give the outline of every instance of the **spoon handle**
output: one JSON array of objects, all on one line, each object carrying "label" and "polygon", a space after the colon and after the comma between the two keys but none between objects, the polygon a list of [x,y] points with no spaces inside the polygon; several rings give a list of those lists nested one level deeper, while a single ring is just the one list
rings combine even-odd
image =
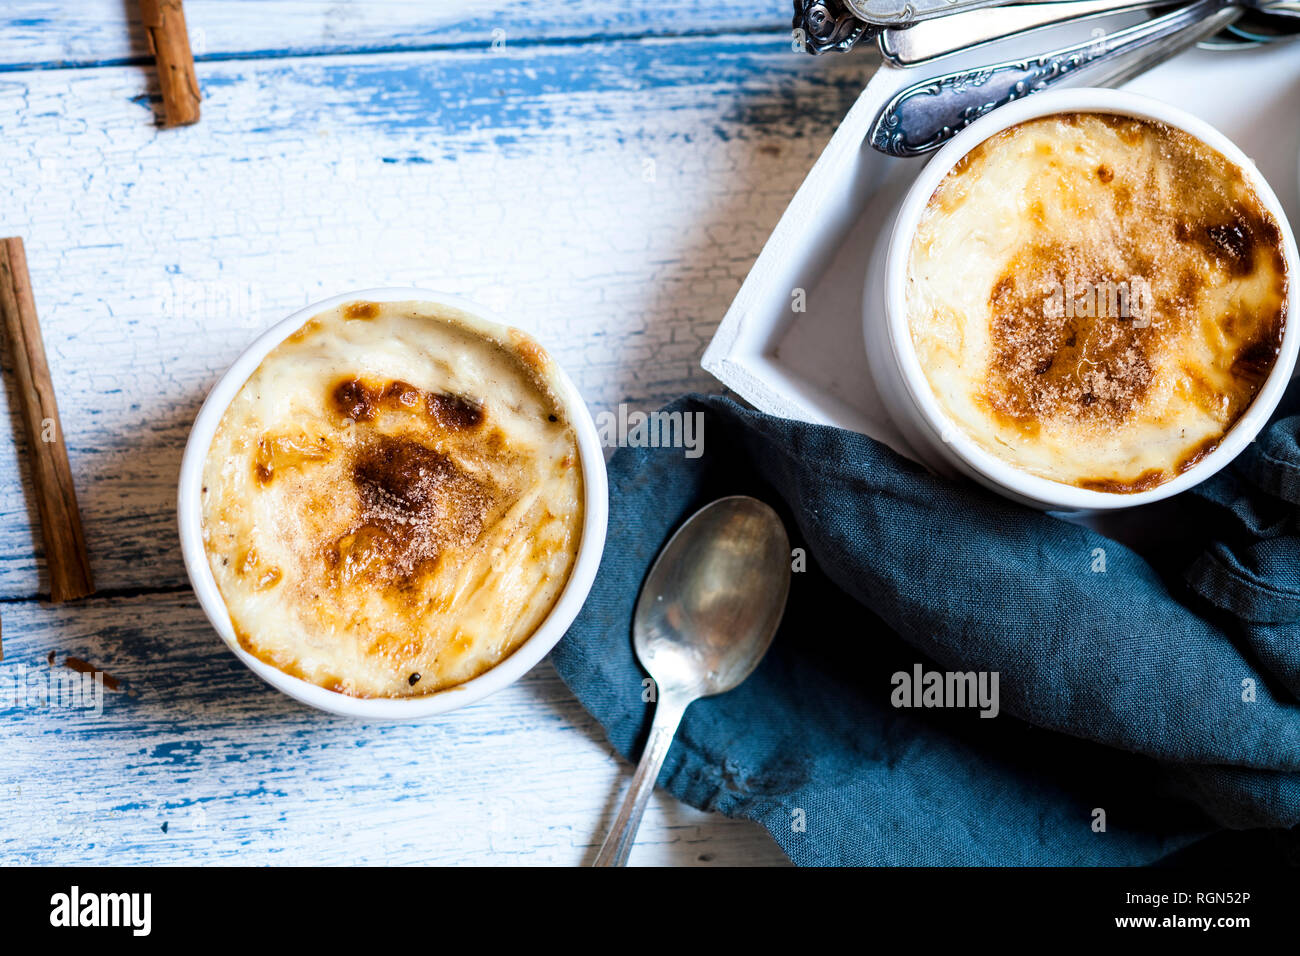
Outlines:
[{"label": "spoon handle", "polygon": [[879,36],[879,45],[883,56],[896,66],[911,66],[926,63],[1001,39],[1069,21],[1080,21],[1106,15],[1162,5],[1163,0],[1064,0],[1064,2],[1020,3],[970,11],[959,16],[929,20],[904,29],[885,29]]},{"label": "spoon handle", "polygon": [[932,151],[979,118],[999,106],[1074,78],[1087,69],[1090,86],[1115,86],[1232,23],[1243,10],[1225,0],[1200,0],[1174,11],[1117,32],[1025,60],[1003,62],[981,68],[954,72],[917,82],[899,91],[879,114],[869,135],[871,145],[881,152],[899,157],[917,156]]},{"label": "spoon handle", "polygon": [[685,710],[691,701],[682,702],[661,694],[657,704],[649,737],[627,793],[616,818],[593,864],[598,867],[626,866],[644,811]]}]

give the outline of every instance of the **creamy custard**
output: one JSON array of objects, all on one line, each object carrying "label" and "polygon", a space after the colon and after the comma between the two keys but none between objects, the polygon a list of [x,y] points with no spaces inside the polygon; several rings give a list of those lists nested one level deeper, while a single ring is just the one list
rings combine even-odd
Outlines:
[{"label": "creamy custard", "polygon": [[988,452],[1031,474],[1079,487],[1130,493],[1158,486],[1193,465],[1213,449],[1251,403],[1278,356],[1287,315],[1288,279],[1279,227],[1236,165],[1194,137],[1158,123],[1106,114],[1070,113],[1036,119],[1005,130],[976,147],[946,176],[928,202],[911,247],[907,275],[908,322],[914,349],[934,395],[951,421]]},{"label": "creamy custard", "polygon": [[469,680],[503,660],[532,634],[557,601],[576,559],[583,523],[583,490],[579,450],[549,356],[524,334],[483,322],[457,310],[424,302],[350,303],[317,316],[269,353],[226,410],[206,457],[202,490],[203,536],[210,565],[242,646],[260,659],[312,683],[356,697],[402,697],[426,694]]}]

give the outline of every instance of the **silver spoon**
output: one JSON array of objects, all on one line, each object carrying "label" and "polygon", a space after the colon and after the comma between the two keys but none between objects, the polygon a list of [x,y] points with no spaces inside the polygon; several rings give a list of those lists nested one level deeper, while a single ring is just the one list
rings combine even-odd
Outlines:
[{"label": "silver spoon", "polygon": [[1086,77],[1092,86],[1117,86],[1236,21],[1246,9],[1265,6],[1263,0],[1199,0],[1174,11],[1105,36],[1026,59],[1008,61],[925,79],[901,89],[882,109],[867,137],[873,147],[893,156],[918,156],[938,148],[956,133],[996,107],[1049,87]]},{"label": "silver spoon", "polygon": [[[956,13],[1004,5],[1008,0],[840,0],[858,19],[874,25],[892,28],[902,28],[908,25],[948,16]],[[1026,0],[1031,3],[1050,2],[1055,0]]]},{"label": "silver spoon", "polygon": [[791,570],[790,545],[783,524],[773,508],[750,496],[730,496],[713,502],[693,514],[670,539],[651,568],[638,599],[633,622],[634,644],[639,660],[653,679],[657,701],[650,735],[623,804],[593,866],[625,866],[648,799],[686,708],[695,700],[729,691],[745,680],[764,656],[778,627],[787,600]]},{"label": "silver spoon", "polygon": [[[1071,21],[1079,21],[1147,8],[1171,5],[1176,0],[1063,0],[1063,2],[1017,3],[991,8],[981,9],[923,22],[904,29],[885,29],[878,36],[879,48],[885,59],[898,66],[914,66],[970,50],[988,43]],[[1270,0],[1260,11],[1276,17],[1297,17],[1300,13],[1300,3]]]},{"label": "silver spoon", "polygon": [[914,66],[966,51],[998,40],[1071,21],[1079,21],[1118,13],[1170,4],[1174,0],[1067,0],[1053,3],[1016,3],[990,8],[977,9],[947,17],[927,21],[902,29],[884,29],[878,37],[879,49],[886,60],[898,66]]}]

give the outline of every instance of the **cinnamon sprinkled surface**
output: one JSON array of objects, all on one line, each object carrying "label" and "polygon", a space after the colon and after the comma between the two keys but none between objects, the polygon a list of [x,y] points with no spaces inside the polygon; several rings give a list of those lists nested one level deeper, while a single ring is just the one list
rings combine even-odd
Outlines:
[{"label": "cinnamon sprinkled surface", "polygon": [[984,399],[996,413],[1031,430],[1044,420],[1065,417],[1083,426],[1123,423],[1144,400],[1155,374],[1153,353],[1160,348],[1161,325],[1138,320],[1075,314],[1045,305],[1058,286],[1063,293],[1067,283],[1094,289],[1115,287],[1137,272],[1126,266],[1125,243],[1030,244],[1009,261],[1006,272],[989,297],[991,351]]},{"label": "cinnamon sprinkled surface", "polygon": [[[372,582],[408,583],[427,563],[436,561],[445,550],[466,548],[478,538],[490,511],[501,495],[492,484],[469,473],[450,457],[409,438],[381,436],[367,442],[356,451],[349,471],[360,501],[358,523],[335,541],[330,551],[331,563],[340,568],[365,567]],[[351,573],[346,583],[356,583],[359,575]]]}]

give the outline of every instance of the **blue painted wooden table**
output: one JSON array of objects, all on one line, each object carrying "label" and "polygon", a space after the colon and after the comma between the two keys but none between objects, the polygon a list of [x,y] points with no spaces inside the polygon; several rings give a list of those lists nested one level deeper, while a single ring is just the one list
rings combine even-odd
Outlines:
[{"label": "blue painted wooden table", "polygon": [[[310,711],[263,685],[229,654],[204,619],[184,579],[175,530],[175,481],[188,426],[213,381],[255,334],[298,306],[338,291],[384,285],[421,285],[475,298],[534,331],[575,378],[594,411],[625,401],[644,408],[710,383],[698,357],[777,218],[871,70],[873,60],[794,55],[785,0],[523,0],[509,22],[489,3],[189,0],[186,8],[205,98],[198,126],[164,131],[155,125],[161,107],[133,2],[9,0],[0,17],[0,235],[24,236],[99,592],[92,600],[51,606],[7,354],[4,401],[10,428],[0,440],[0,720],[0,863],[576,863],[591,860],[629,773],[547,663],[509,690],[442,719],[411,725],[359,724]],[[769,863],[783,858],[758,827],[697,812],[657,795],[632,862]],[[118,680],[97,713],[49,689],[72,655]]]}]

